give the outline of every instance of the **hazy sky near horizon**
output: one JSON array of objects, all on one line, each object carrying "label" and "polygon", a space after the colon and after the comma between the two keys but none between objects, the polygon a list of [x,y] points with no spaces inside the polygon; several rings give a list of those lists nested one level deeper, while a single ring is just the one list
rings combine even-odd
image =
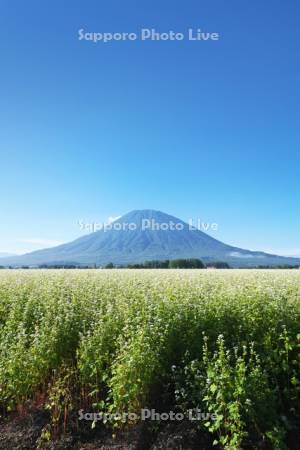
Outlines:
[{"label": "hazy sky near horizon", "polygon": [[[300,184],[300,51],[300,4],[298,0],[254,0],[247,2],[236,0],[189,0],[178,2],[167,0],[110,0],[64,0],[2,0],[0,19],[0,51],[1,59],[0,82],[0,252],[25,252],[69,241],[84,234],[77,222],[103,222],[110,216],[119,216],[133,209],[157,209],[187,220],[191,218],[219,224],[218,231],[211,234],[218,239],[240,247],[290,255],[300,255]],[[173,31],[187,33],[188,28],[220,33],[220,40],[207,42],[181,41],[135,41],[99,43],[78,40],[78,29],[94,32],[130,32],[139,34],[141,28],[153,28],[161,32]]]}]

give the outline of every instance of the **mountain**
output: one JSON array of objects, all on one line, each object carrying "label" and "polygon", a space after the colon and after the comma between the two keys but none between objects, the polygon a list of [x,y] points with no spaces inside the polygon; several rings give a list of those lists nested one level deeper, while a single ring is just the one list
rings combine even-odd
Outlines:
[{"label": "mountain", "polygon": [[235,267],[253,267],[259,265],[300,265],[300,258],[291,258],[278,256],[256,251],[250,251],[227,245],[196,229],[192,229],[190,225],[177,218],[159,211],[149,210],[135,210],[114,221],[110,227],[81,237],[69,243],[19,256],[1,259],[1,264],[16,266],[27,265],[34,266],[42,264],[63,264],[102,265],[109,263],[120,264],[140,263],[149,260],[160,260],[182,258],[199,258],[205,261],[224,261]]}]

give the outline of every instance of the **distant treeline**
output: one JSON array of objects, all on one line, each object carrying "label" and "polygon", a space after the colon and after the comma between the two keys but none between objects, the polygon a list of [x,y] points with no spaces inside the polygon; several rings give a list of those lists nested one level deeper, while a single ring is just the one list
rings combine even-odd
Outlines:
[{"label": "distant treeline", "polygon": [[[227,262],[221,261],[204,262],[199,259],[193,258],[191,259],[158,260],[145,261],[144,263],[140,263],[124,265],[116,265],[111,262],[103,266],[94,264],[92,265],[82,265],[74,263],[70,264],[66,263],[62,264],[57,263],[55,264],[44,264],[33,266],[26,266],[26,265],[16,267],[20,269],[28,269],[32,268],[39,269],[89,269],[93,268],[98,269],[116,269],[120,268],[137,269],[208,269],[212,268],[217,269],[233,269]],[[277,265],[273,266],[269,265],[257,265],[259,266],[244,267],[242,268],[251,269],[300,269],[299,265]],[[8,267],[0,266],[0,270],[7,268],[12,269],[17,268],[10,266]]]},{"label": "distant treeline", "polygon": [[173,269],[180,268],[193,269],[216,268],[231,268],[226,262],[213,262],[205,264],[199,259],[192,258],[194,259],[181,259],[158,261],[160,260],[146,261],[141,264],[132,264],[127,266],[127,268],[136,269],[159,269],[157,268],[166,269]]},{"label": "distant treeline", "polygon": [[[35,268],[42,269],[87,269],[96,268],[103,269],[101,268],[110,269],[120,268],[139,269],[186,269],[198,269],[213,268],[228,269],[231,267],[225,262],[220,261],[205,263],[199,259],[194,258],[188,259],[184,259],[180,259],[168,260],[155,260],[145,261],[144,263],[140,263],[124,265],[116,265],[111,262],[103,266],[97,265],[96,264],[90,265],[81,265],[72,263],[72,264],[65,263],[61,264],[57,263],[53,264],[42,264],[35,266],[27,266],[25,265],[17,267],[23,269]],[[0,266],[0,269],[5,268]],[[7,268],[13,268],[12,266]]]}]

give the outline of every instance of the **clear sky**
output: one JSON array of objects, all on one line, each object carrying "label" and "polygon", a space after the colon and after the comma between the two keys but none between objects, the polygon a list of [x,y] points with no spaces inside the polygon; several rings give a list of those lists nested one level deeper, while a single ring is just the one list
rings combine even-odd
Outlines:
[{"label": "clear sky", "polygon": [[[180,0],[85,0],[2,0],[0,16],[0,215],[0,252],[22,252],[65,242],[82,235],[77,221],[103,221],[109,216],[119,216],[133,209],[158,209],[184,219],[195,218],[218,223],[219,229],[211,235],[221,240],[244,248],[264,250],[291,255],[300,255],[300,106],[300,5],[299,0]],[[188,28],[220,33],[220,40],[207,42],[181,41],[140,41],[97,43],[77,40],[80,28],[94,32],[138,32],[142,28],[153,28],[162,32],[174,31],[186,33]]]}]

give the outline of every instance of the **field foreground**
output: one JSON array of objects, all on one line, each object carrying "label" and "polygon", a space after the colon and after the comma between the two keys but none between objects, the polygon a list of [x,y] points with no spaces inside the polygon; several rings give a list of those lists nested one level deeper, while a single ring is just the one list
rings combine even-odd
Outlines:
[{"label": "field foreground", "polygon": [[[15,270],[0,270],[0,449],[74,448],[165,449],[217,448],[230,450],[247,449],[297,449],[300,438],[300,271],[230,270],[226,271],[174,270]],[[141,411],[153,409],[158,413],[177,414],[176,419],[140,420]],[[197,409],[204,415],[190,421],[189,411]],[[32,426],[35,430],[27,438]],[[99,413],[106,413],[105,420]]]}]

